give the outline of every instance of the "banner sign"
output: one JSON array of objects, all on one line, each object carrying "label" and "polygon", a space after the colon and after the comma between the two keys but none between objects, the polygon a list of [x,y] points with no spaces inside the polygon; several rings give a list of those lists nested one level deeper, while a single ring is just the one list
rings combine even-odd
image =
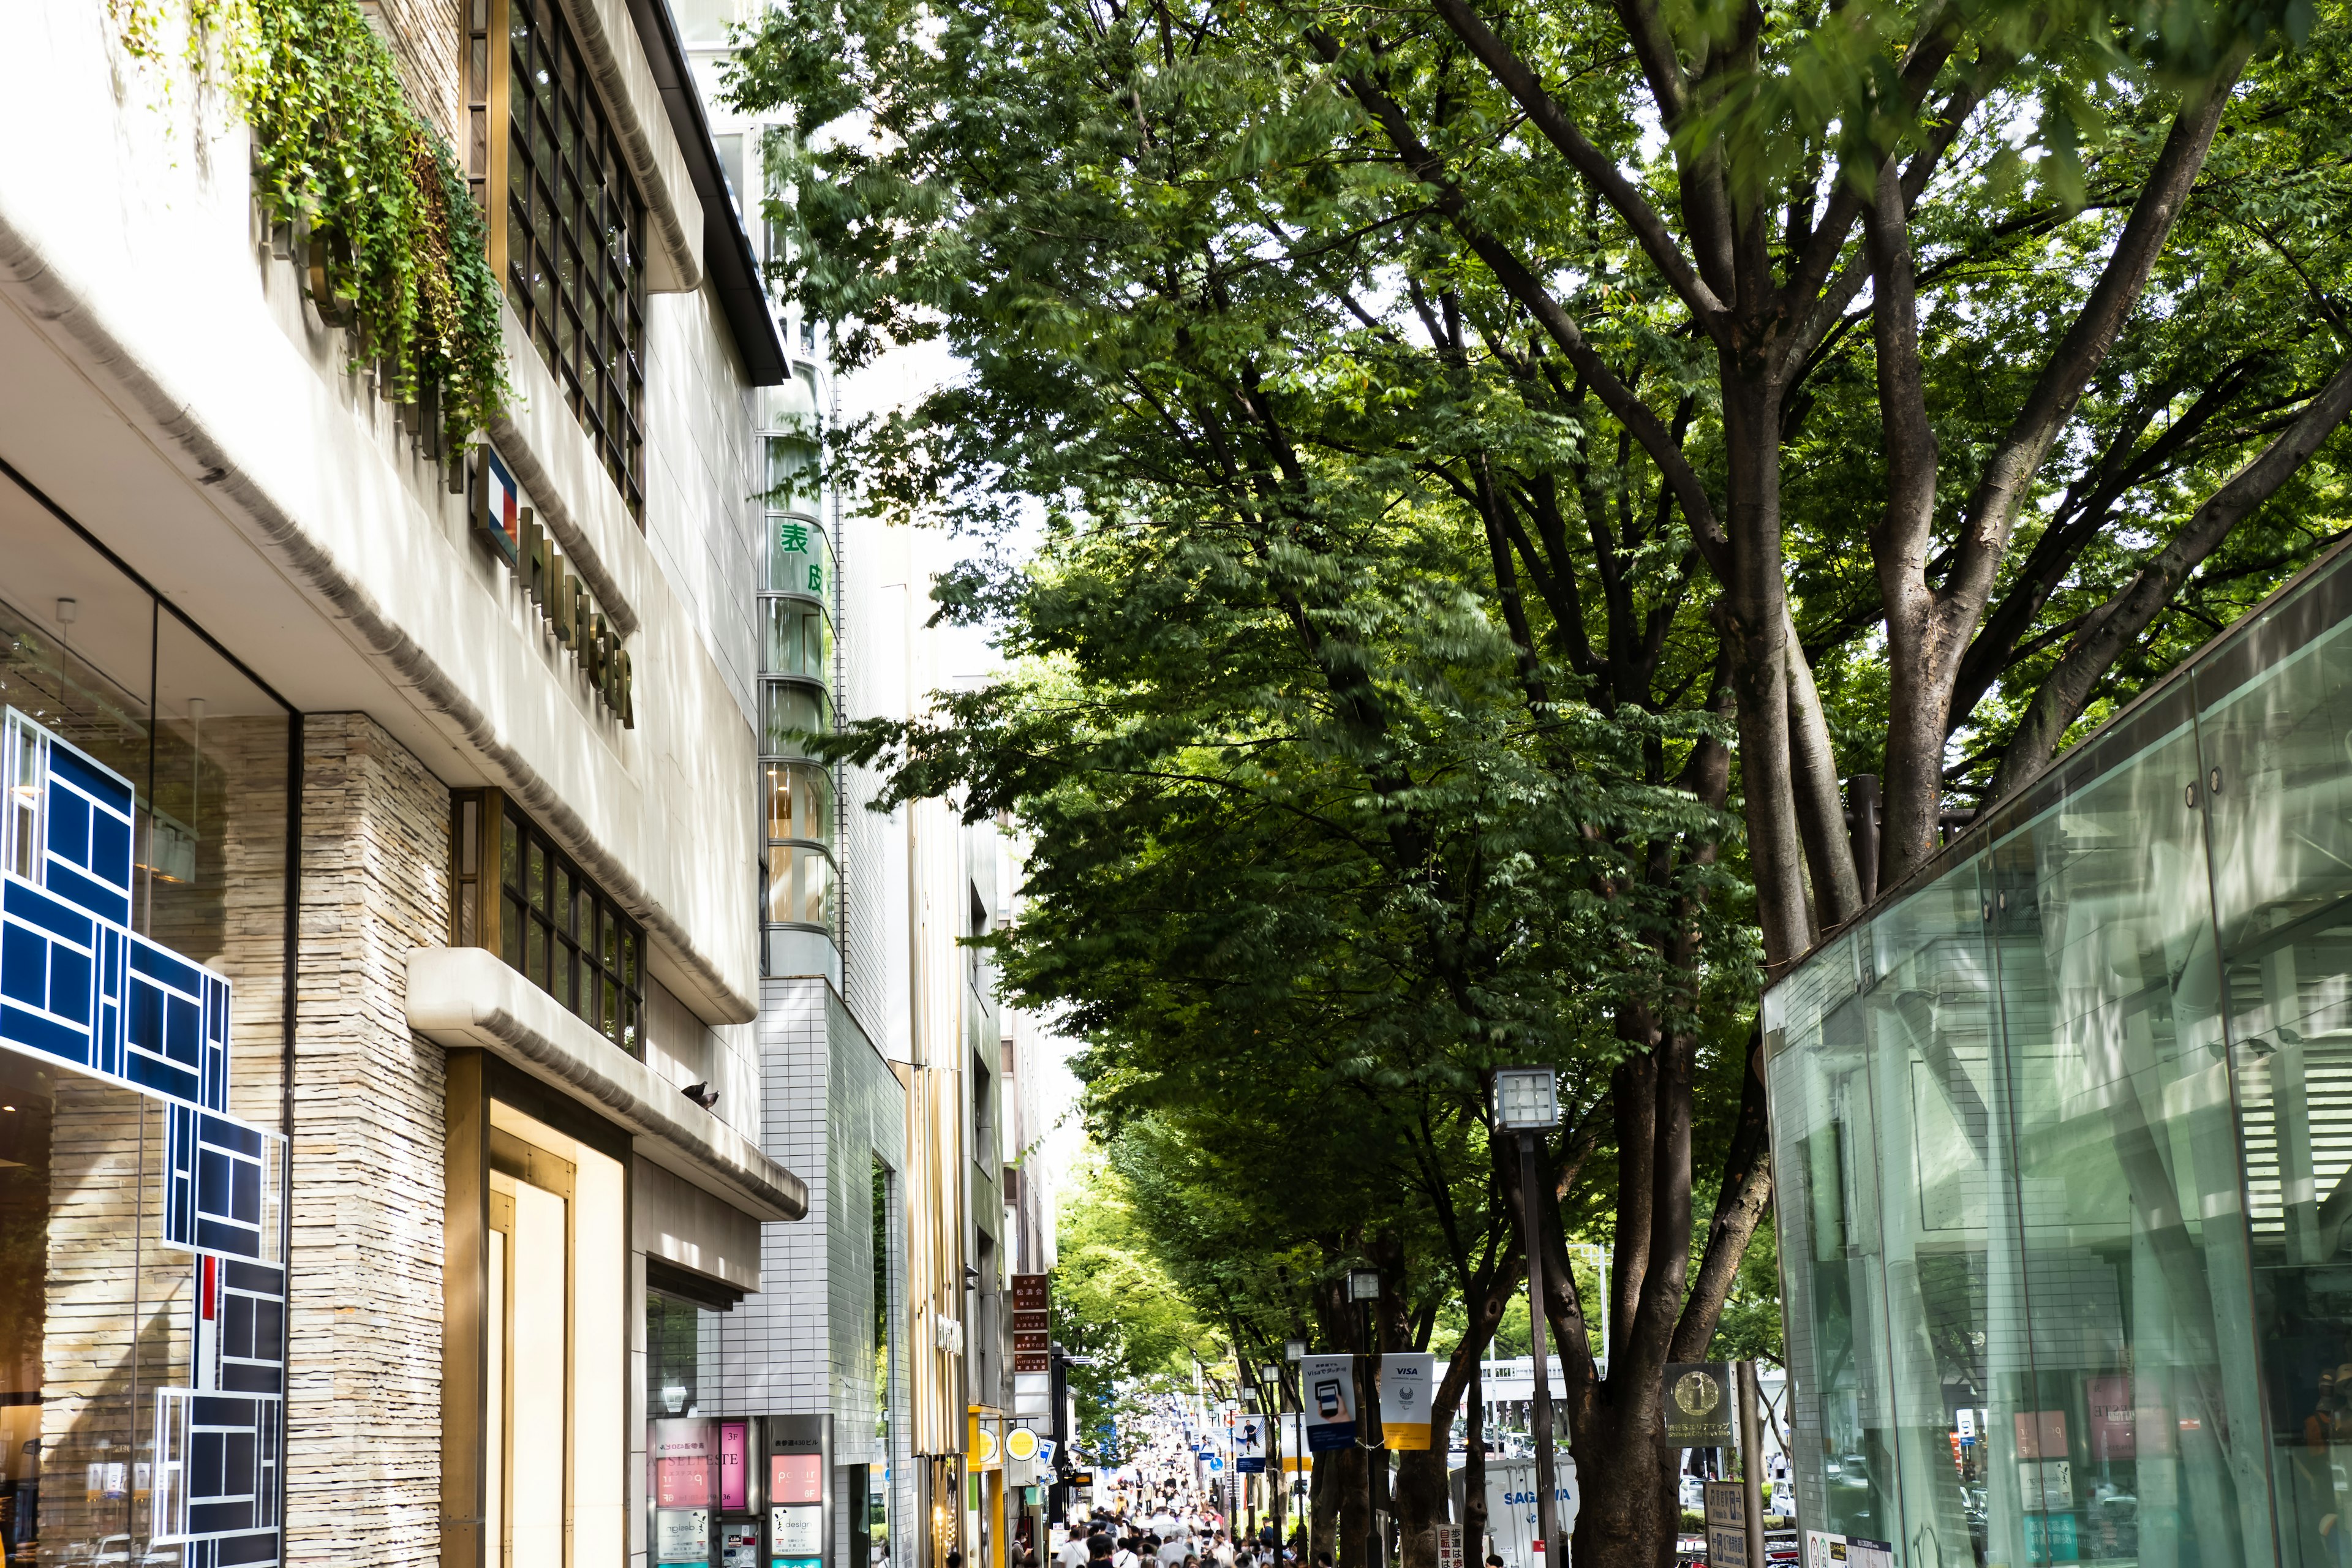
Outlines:
[{"label": "banner sign", "polygon": [[1383,1354],[1380,1369],[1380,1416],[1384,1447],[1391,1450],[1426,1450],[1431,1445],[1431,1403],[1434,1384],[1434,1355],[1428,1352],[1411,1352]]},{"label": "banner sign", "polygon": [[1300,1364],[1305,1409],[1307,1448],[1313,1452],[1341,1450],[1354,1446],[1357,1438],[1353,1357],[1349,1355],[1313,1355],[1303,1358]]},{"label": "banner sign", "polygon": [[1266,1468],[1265,1419],[1255,1415],[1244,1415],[1236,1418],[1232,1431],[1236,1473],[1244,1475],[1264,1473]]},{"label": "banner sign", "polygon": [[1733,1408],[1730,1363],[1727,1361],[1687,1363],[1669,1363],[1664,1368],[1666,1444],[1681,1448],[1725,1447],[1733,1442]]},{"label": "banner sign", "polygon": [[1284,1412],[1280,1417],[1280,1455],[1282,1469],[1287,1475],[1299,1476],[1310,1471],[1311,1465],[1305,1436],[1305,1417],[1301,1412]]}]

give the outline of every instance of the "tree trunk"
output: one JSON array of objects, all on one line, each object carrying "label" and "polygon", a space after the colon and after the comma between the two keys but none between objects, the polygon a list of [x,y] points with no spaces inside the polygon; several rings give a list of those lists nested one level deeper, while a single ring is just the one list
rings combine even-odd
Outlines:
[{"label": "tree trunk", "polygon": [[1740,351],[1727,348],[1720,356],[1728,479],[1728,518],[1733,572],[1721,599],[1722,632],[1730,644],[1748,847],[1767,964],[1779,968],[1811,948],[1816,933],[1799,823],[1790,733],[1787,603],[1780,511],[1780,395],[1772,382],[1741,364]]},{"label": "tree trunk", "polygon": [[1433,1423],[1431,1449],[1398,1452],[1393,1478],[1393,1513],[1398,1525],[1398,1568],[1434,1568],[1436,1562],[1436,1526],[1444,1521],[1448,1510],[1445,1436]]},{"label": "tree trunk", "polygon": [[1352,1447],[1336,1452],[1333,1468],[1338,1534],[1338,1563],[1344,1568],[1368,1568],[1374,1561],[1370,1532],[1372,1519],[1366,1488],[1370,1478],[1366,1449]]},{"label": "tree trunk", "polygon": [[1486,1458],[1485,1453],[1482,1352],[1480,1360],[1472,1363],[1467,1393],[1465,1454],[1463,1519],[1465,1555],[1468,1562],[1483,1563],[1487,1522],[1486,1499]]},{"label": "tree trunk", "polygon": [[1312,1549],[1318,1561],[1327,1560],[1337,1550],[1339,1513],[1347,1451],[1328,1451],[1312,1456],[1309,1513]]}]

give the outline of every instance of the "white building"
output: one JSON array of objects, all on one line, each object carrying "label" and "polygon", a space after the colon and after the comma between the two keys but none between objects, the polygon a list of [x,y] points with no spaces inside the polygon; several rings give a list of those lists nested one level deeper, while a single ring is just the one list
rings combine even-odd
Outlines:
[{"label": "white building", "polygon": [[[182,61],[180,8],[41,2],[0,12],[0,692],[11,777],[0,936],[0,1330],[9,1442],[0,1488],[10,1563],[89,1561],[614,1568],[634,1562],[717,1562],[799,1462],[759,1427],[702,1426],[701,1324],[762,1289],[761,1224],[797,1219],[808,1191],[761,1143],[760,514],[754,426],[788,367],[666,8],[656,0],[383,0],[365,12],[394,62],[389,105],[358,74],[328,84],[327,157],[387,114],[448,145],[490,214],[484,254],[409,254],[436,287],[474,282],[499,316],[510,395],[486,429],[446,443],[430,395],[412,407],[352,252],[259,204],[255,144],[224,66],[199,79]],[[310,16],[366,47],[356,9],[257,6],[263,29]],[[417,158],[368,178],[432,195]]]}]

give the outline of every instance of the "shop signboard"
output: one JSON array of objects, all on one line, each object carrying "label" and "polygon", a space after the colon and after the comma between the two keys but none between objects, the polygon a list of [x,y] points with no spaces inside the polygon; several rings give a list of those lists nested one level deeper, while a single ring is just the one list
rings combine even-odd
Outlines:
[{"label": "shop signboard", "polygon": [[1664,1370],[1666,1444],[1681,1448],[1726,1447],[1734,1441],[1730,1363],[1726,1361],[1666,1364]]},{"label": "shop signboard", "polygon": [[1353,1356],[1348,1355],[1310,1355],[1299,1362],[1305,1402],[1306,1446],[1312,1453],[1342,1450],[1354,1447],[1357,1437]]},{"label": "shop signboard", "polygon": [[1805,1531],[1804,1568],[1894,1568],[1894,1550],[1890,1542],[1821,1531]]},{"label": "shop signboard", "polygon": [[654,1421],[651,1436],[656,1509],[660,1510],[708,1509],[712,1503],[713,1474],[717,1456],[715,1423],[698,1418],[666,1418]]},{"label": "shop signboard", "polygon": [[1431,1398],[1433,1384],[1434,1355],[1428,1352],[1412,1352],[1384,1354],[1381,1359],[1379,1396],[1382,1447],[1391,1450],[1426,1450],[1431,1445]]},{"label": "shop signboard", "polygon": [[767,1491],[768,1555],[770,1568],[823,1568],[830,1555],[827,1485],[831,1450],[830,1415],[768,1415],[762,1423],[768,1457]]},{"label": "shop signboard", "polygon": [[676,1509],[664,1508],[656,1510],[655,1547],[657,1563],[666,1565],[686,1565],[689,1568],[702,1568],[709,1559],[709,1511],[707,1508]]},{"label": "shop signboard", "polygon": [[778,1558],[817,1557],[822,1552],[824,1510],[820,1506],[777,1506],[772,1510],[772,1551]]},{"label": "shop signboard", "polygon": [[749,1424],[741,1421],[728,1421],[719,1423],[719,1505],[722,1511],[740,1512],[748,1510],[749,1451]]}]

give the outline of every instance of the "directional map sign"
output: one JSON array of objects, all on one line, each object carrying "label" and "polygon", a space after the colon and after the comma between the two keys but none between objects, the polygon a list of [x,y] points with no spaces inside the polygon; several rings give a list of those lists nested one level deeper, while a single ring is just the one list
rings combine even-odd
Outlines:
[{"label": "directional map sign", "polygon": [[1690,1363],[1669,1363],[1664,1368],[1666,1444],[1680,1447],[1712,1447],[1728,1446],[1733,1440],[1733,1406],[1729,1362],[1707,1362]]}]

